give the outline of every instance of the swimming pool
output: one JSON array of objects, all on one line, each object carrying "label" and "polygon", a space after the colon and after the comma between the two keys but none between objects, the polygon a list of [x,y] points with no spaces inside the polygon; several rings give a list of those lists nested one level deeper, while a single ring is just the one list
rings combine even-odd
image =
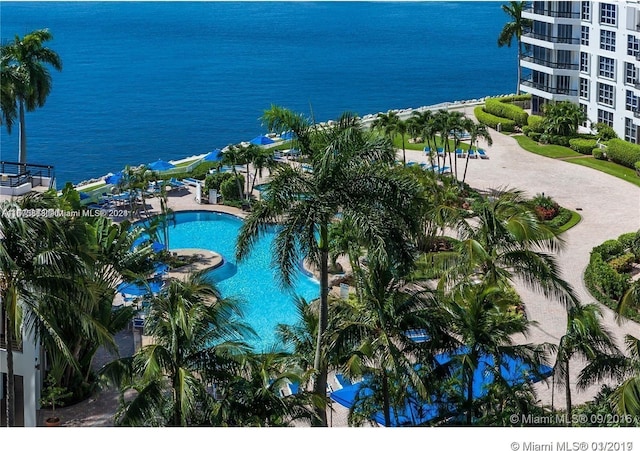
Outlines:
[{"label": "swimming pool", "polygon": [[210,272],[222,296],[236,298],[243,301],[244,320],[256,331],[258,338],[250,341],[256,351],[269,350],[271,346],[278,344],[275,337],[275,328],[278,323],[292,324],[298,321],[297,314],[293,300],[295,296],[302,296],[308,301],[319,297],[319,282],[299,271],[294,285],[291,290],[285,290],[280,287],[277,270],[271,267],[272,255],[271,248],[275,233],[269,233],[257,242],[247,259],[240,264],[235,262],[235,244],[243,220],[229,214],[210,212],[177,212],[175,226],[169,227],[169,249],[192,248],[206,249],[222,254],[226,264]]}]

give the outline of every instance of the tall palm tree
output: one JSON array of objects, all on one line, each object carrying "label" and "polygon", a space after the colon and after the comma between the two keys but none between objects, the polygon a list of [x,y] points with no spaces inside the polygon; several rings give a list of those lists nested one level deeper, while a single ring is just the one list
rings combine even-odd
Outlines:
[{"label": "tall palm tree", "polygon": [[[222,154],[221,162],[225,165],[231,166],[234,177],[238,188],[238,192],[239,196],[238,199],[242,200],[244,196],[243,195],[243,188],[239,177],[236,168],[237,164],[243,164],[245,161],[245,151],[243,147],[239,145],[229,145]],[[248,179],[248,173],[247,176]]]},{"label": "tall palm tree", "polygon": [[[320,274],[320,304],[319,325],[316,345],[314,391],[318,397],[324,396],[326,388],[327,366],[323,353],[324,333],[327,327],[328,313],[328,301],[329,225],[338,212],[349,218],[362,230],[366,230],[375,246],[371,253],[385,254],[385,241],[389,236],[389,230],[396,230],[398,238],[418,229],[418,221],[411,213],[415,211],[417,185],[405,174],[392,170],[395,152],[387,139],[376,137],[363,130],[355,115],[344,113],[333,128],[317,129],[308,121],[302,121],[298,115],[277,106],[265,113],[264,121],[279,128],[270,130],[277,132],[293,130],[298,138],[302,153],[309,156],[313,169],[310,173],[287,165],[276,168],[264,199],[255,204],[252,213],[244,222],[238,238],[236,254],[238,262],[247,256],[256,240],[276,223],[280,225],[274,242],[275,262],[279,267],[282,281],[286,286],[291,283],[298,260],[303,257],[316,266]],[[326,411],[320,407],[317,412],[321,425],[326,426]]]},{"label": "tall palm tree", "polygon": [[522,12],[525,10],[527,2],[523,1],[512,1],[507,4],[500,5],[502,9],[509,17],[510,21],[505,24],[498,37],[498,46],[501,47],[505,46],[510,47],[513,39],[515,38],[518,46],[518,59],[517,86],[516,93],[520,94],[521,67],[520,64],[524,50],[521,39],[523,34],[532,26],[532,21],[522,17]]},{"label": "tall palm tree", "polygon": [[134,356],[117,360],[104,367],[101,372],[123,390],[133,387],[137,393],[131,401],[124,404],[119,415],[119,422],[124,425],[164,425],[185,426],[200,414],[196,406],[210,407],[212,400],[206,389],[208,384],[213,378],[231,380],[229,372],[249,349],[242,340],[253,332],[241,320],[241,310],[236,302],[222,298],[212,282],[205,279],[203,273],[192,273],[184,280],[174,279],[154,300],[145,319],[145,333],[153,337],[153,343],[142,347]]},{"label": "tall palm tree", "polygon": [[[0,58],[2,59],[3,83],[12,83],[13,96],[6,99],[14,98],[18,105],[18,111],[20,132],[19,137],[19,163],[26,163],[27,151],[25,120],[25,111],[32,111],[44,105],[52,87],[52,79],[47,65],[59,71],[62,70],[62,61],[57,53],[44,45],[54,37],[47,29],[33,31],[22,38],[16,36],[13,42],[3,45],[0,51]],[[11,116],[11,108],[5,104],[3,97],[2,107],[5,120]],[[15,76],[4,77],[5,70],[19,73]]]},{"label": "tall palm tree", "polygon": [[474,390],[476,371],[483,359],[490,358],[487,371],[493,376],[493,383],[507,388],[509,384],[501,370],[506,357],[517,359],[527,364],[533,374],[537,374],[540,365],[546,363],[546,353],[545,346],[521,345],[514,344],[514,336],[518,334],[527,334],[530,322],[522,315],[509,314],[499,307],[505,292],[502,288],[489,282],[479,284],[469,281],[465,281],[454,288],[449,295],[449,299],[444,308],[449,312],[451,324],[451,333],[458,338],[465,351],[454,354],[451,358],[459,372],[455,376],[459,384],[457,391],[460,395],[460,405],[465,413],[466,425],[472,424],[473,415],[483,401],[477,399]]},{"label": "tall palm tree", "polygon": [[567,324],[565,333],[560,340],[554,368],[554,377],[559,376],[558,384],[565,387],[567,419],[571,425],[572,413],[572,402],[570,382],[571,378],[569,365],[572,358],[578,356],[589,363],[583,373],[592,375],[596,370],[589,368],[589,365],[600,365],[600,361],[610,356],[617,356],[619,352],[610,334],[601,323],[602,314],[599,306],[595,304],[582,305],[577,303],[569,308],[567,314]]},{"label": "tall palm tree", "polygon": [[[485,125],[481,123],[476,123],[472,122],[472,123],[468,125],[466,129],[470,136],[470,141],[469,150],[471,150],[475,144],[477,150],[478,147],[478,139],[481,138],[485,139],[486,142],[490,147],[493,143],[492,138]],[[465,166],[462,180],[462,184],[465,183],[468,166],[469,158],[469,152],[467,152],[465,160]]]}]

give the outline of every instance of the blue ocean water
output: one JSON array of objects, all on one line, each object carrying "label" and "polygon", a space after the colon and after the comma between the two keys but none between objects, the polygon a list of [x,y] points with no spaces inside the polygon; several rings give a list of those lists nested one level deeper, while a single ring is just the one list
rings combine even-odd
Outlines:
[{"label": "blue ocean water", "polygon": [[258,351],[266,351],[280,344],[276,340],[274,332],[277,324],[295,324],[298,320],[297,312],[293,300],[294,296],[303,296],[308,302],[319,297],[319,282],[299,272],[293,287],[286,289],[280,286],[277,270],[272,265],[272,245],[275,234],[269,232],[257,241],[247,259],[240,263],[235,261],[235,244],[242,221],[231,215],[209,212],[178,212],[176,216],[176,224],[169,229],[169,249],[192,248],[209,249],[223,256],[226,264],[210,272],[223,297],[236,299],[241,303],[244,319],[256,332],[257,337],[248,341]]},{"label": "blue ocean water", "polygon": [[[117,171],[127,165],[181,158],[250,139],[265,131],[259,120],[264,110],[275,103],[315,117],[319,122],[335,118],[345,111],[367,114],[514,92],[516,85],[516,48],[497,48],[497,35],[508,18],[500,9],[501,2],[71,2],[4,2],[0,2],[0,35],[2,42],[40,28],[49,28],[55,38],[48,45],[60,54],[64,66],[62,72],[53,72],[53,89],[44,108],[27,114],[28,154],[29,162],[55,165],[59,187],[67,180],[75,182]],[[9,136],[4,127],[0,133],[0,160],[17,160],[17,129]]]}]

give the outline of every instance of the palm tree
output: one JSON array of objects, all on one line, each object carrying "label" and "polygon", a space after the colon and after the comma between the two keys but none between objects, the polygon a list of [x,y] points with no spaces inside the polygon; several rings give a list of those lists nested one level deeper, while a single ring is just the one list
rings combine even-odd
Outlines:
[{"label": "palm tree", "polygon": [[[487,129],[485,125],[481,123],[476,123],[472,122],[471,124],[468,124],[467,130],[470,135],[470,141],[469,150],[471,150],[475,144],[477,149],[477,143],[479,138],[483,138],[490,147],[493,144],[491,136]],[[465,183],[469,159],[469,152],[467,152],[465,163],[465,167],[462,180],[462,184]]]},{"label": "palm tree", "polygon": [[[13,108],[4,101],[14,99],[18,105],[18,111],[20,131],[19,138],[19,163],[26,163],[27,153],[25,119],[25,111],[32,111],[44,105],[51,90],[51,76],[47,66],[50,66],[59,71],[62,69],[62,62],[58,54],[49,48],[42,45],[54,38],[47,28],[31,32],[22,38],[16,36],[13,42],[3,45],[0,51],[0,58],[2,59],[3,83],[11,83],[13,92],[7,97],[3,96],[3,115],[6,121],[11,116]],[[5,79],[5,71],[18,73]]]},{"label": "palm tree", "polygon": [[60,338],[59,332],[40,304],[49,297],[66,290],[71,291],[75,282],[67,275],[78,271],[81,263],[65,239],[65,232],[58,221],[53,218],[35,217],[22,217],[17,211],[33,208],[51,208],[55,206],[55,200],[49,194],[29,194],[16,201],[6,201],[0,204],[0,287],[1,310],[0,316],[4,318],[4,347],[7,357],[7,426],[15,426],[14,372],[13,353],[15,340],[21,340],[24,334],[38,340],[41,335],[48,335],[56,344],[65,357],[76,364],[65,343]]},{"label": "palm tree", "polygon": [[[119,415],[119,422],[124,425],[147,425],[151,424],[185,426],[201,414],[196,407],[211,408],[212,396],[207,393],[207,385],[213,378],[231,380],[230,370],[237,367],[237,363],[249,348],[241,341],[253,331],[241,322],[241,310],[235,301],[222,298],[213,284],[204,278],[203,273],[192,273],[184,280],[174,279],[154,300],[145,319],[145,333],[153,337],[153,343],[142,347],[134,356],[117,360],[104,367],[101,372],[124,391],[129,388],[135,389],[137,393],[131,401],[124,404]],[[165,397],[165,391],[169,393],[169,398]]]},{"label": "palm tree", "polygon": [[565,387],[567,420],[571,425],[572,413],[572,403],[570,382],[571,378],[569,365],[572,358],[578,356],[590,363],[586,367],[583,374],[593,374],[596,370],[589,368],[589,365],[600,365],[601,359],[620,354],[610,334],[603,326],[600,321],[602,314],[599,306],[595,304],[581,305],[577,304],[568,308],[566,332],[561,338],[558,347],[558,351],[554,368],[554,377],[559,376],[558,384]]},{"label": "palm tree", "polygon": [[505,296],[509,296],[503,288],[489,282],[477,284],[471,281],[464,281],[451,291],[445,307],[450,316],[451,332],[455,337],[459,337],[460,346],[464,346],[464,352],[454,354],[451,359],[458,371],[455,377],[458,383],[456,391],[460,396],[459,403],[466,415],[466,424],[471,426],[474,413],[479,407],[479,403],[487,402],[475,399],[474,390],[476,371],[482,360],[488,358],[488,370],[493,376],[493,383],[506,388],[510,385],[502,373],[501,368],[506,357],[519,360],[528,365],[532,374],[537,374],[539,366],[545,363],[545,346],[519,345],[514,344],[514,336],[518,334],[528,334],[529,322],[523,315],[509,314],[499,307]]},{"label": "palm tree", "polygon": [[406,166],[405,136],[408,131],[407,123],[399,117],[397,113],[393,111],[389,111],[388,113],[378,113],[377,118],[372,122],[371,127],[374,129],[380,130],[393,141],[396,136],[400,135],[402,139],[403,162]]},{"label": "palm tree", "polygon": [[579,125],[586,120],[586,115],[579,105],[568,101],[552,103],[546,104],[544,108],[544,116],[543,124],[545,133],[553,135],[564,136],[573,136],[577,132]]},{"label": "palm tree", "polygon": [[239,177],[236,169],[236,165],[244,163],[245,159],[245,150],[239,145],[229,145],[222,154],[221,164],[222,164],[231,166],[233,174],[237,184],[239,196],[238,199],[242,200],[244,196],[243,195],[243,188]]},{"label": "palm tree", "polygon": [[521,40],[522,36],[532,25],[532,21],[522,17],[522,12],[525,10],[527,2],[521,1],[512,1],[507,4],[501,5],[502,10],[509,16],[510,21],[505,24],[498,37],[498,47],[506,46],[510,48],[513,38],[516,39],[518,47],[518,74],[516,94],[520,94],[521,67],[520,63],[523,53],[523,45]]},{"label": "palm tree", "polygon": [[[373,253],[383,254],[390,230],[397,230],[397,236],[402,237],[418,228],[418,221],[411,213],[415,210],[417,185],[404,174],[390,169],[394,161],[394,151],[388,140],[376,137],[364,131],[355,115],[345,112],[334,127],[319,130],[312,126],[310,121],[301,120],[299,115],[278,107],[274,107],[264,115],[265,122],[278,125],[274,132],[293,130],[298,138],[302,153],[309,156],[313,169],[311,174],[287,165],[276,168],[264,199],[255,204],[252,213],[244,222],[238,238],[236,254],[238,262],[246,257],[256,240],[276,223],[280,225],[275,240],[275,262],[279,267],[282,281],[286,286],[291,283],[299,257],[303,256],[320,270],[320,304],[319,325],[316,346],[314,392],[323,398],[326,388],[327,366],[322,350],[328,317],[328,301],[329,225],[338,212],[369,234],[370,242],[376,243]],[[323,406],[316,411],[321,425],[326,426],[326,412]]]},{"label": "palm tree", "polygon": [[494,192],[474,202],[472,206],[473,215],[460,216],[453,226],[459,229],[460,241],[456,243],[452,252],[442,252],[431,255],[435,264],[444,271],[441,283],[448,285],[474,274],[486,282],[499,285],[516,277],[527,285],[539,291],[548,298],[552,298],[566,305],[575,304],[577,299],[570,284],[562,279],[553,253],[563,248],[563,242],[555,229],[544,224],[539,220],[531,208],[530,203],[519,190],[504,190]]}]

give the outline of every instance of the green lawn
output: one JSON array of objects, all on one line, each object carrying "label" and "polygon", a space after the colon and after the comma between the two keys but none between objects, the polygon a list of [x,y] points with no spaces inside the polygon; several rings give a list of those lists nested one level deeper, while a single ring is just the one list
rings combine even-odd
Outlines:
[{"label": "green lawn", "polygon": [[573,211],[571,217],[569,221],[563,225],[559,227],[559,232],[564,232],[570,229],[576,225],[580,222],[582,218],[581,217],[577,212]]},{"label": "green lawn", "polygon": [[[633,169],[609,161],[599,160],[585,156],[566,147],[557,145],[542,145],[523,135],[519,135],[514,137],[520,146],[524,149],[530,152],[547,157],[557,159],[561,158],[565,161],[569,163],[585,166],[608,174],[626,181],[640,187],[640,177],[638,177]],[[569,158],[571,157],[582,157],[580,158]]]}]

